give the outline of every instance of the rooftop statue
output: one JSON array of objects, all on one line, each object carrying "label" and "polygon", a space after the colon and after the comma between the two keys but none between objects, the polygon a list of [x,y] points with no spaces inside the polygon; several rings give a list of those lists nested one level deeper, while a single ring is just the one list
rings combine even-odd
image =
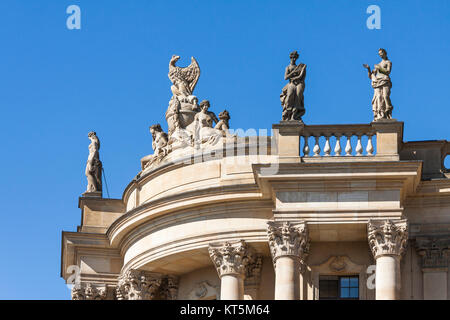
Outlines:
[{"label": "rooftop statue", "polygon": [[390,77],[390,73],[392,68],[392,62],[388,59],[386,50],[381,48],[377,51],[382,60],[380,63],[374,65],[373,71],[367,64],[363,64],[363,67],[367,69],[369,78],[371,79],[371,83],[374,90],[374,95],[372,101],[372,108],[374,116],[374,121],[382,119],[392,119],[392,113],[393,107],[390,98],[390,93],[392,85]]},{"label": "rooftop statue", "polygon": [[159,163],[168,153],[168,137],[159,124],[156,124],[149,127],[149,129],[153,139],[152,146],[154,153],[153,155],[149,155],[141,159],[141,163],[142,169],[146,168],[154,163]]},{"label": "rooftop statue", "polygon": [[99,156],[100,142],[95,132],[91,131],[93,132],[89,132],[88,137],[91,141],[89,148],[89,153],[85,171],[88,183],[87,186],[86,193],[93,193],[102,191],[102,163],[100,160]]},{"label": "rooftop statue", "polygon": [[171,157],[184,156],[196,149],[204,149],[214,147],[224,138],[234,138],[236,137],[228,133],[230,114],[225,110],[219,114],[220,121],[213,112],[209,111],[210,103],[207,99],[198,104],[198,99],[193,93],[195,87],[198,81],[200,74],[200,68],[195,58],[191,57],[191,64],[184,68],[176,66],[176,62],[181,58],[177,55],[173,55],[169,64],[169,71],[168,76],[172,83],[171,89],[172,93],[168,108],[165,115],[168,125],[168,134],[164,132],[159,124],[150,127],[153,139],[153,146],[154,154],[141,158],[142,170],[158,164],[170,154]]},{"label": "rooftop statue", "polygon": [[280,95],[281,104],[283,108],[282,119],[284,121],[289,121],[296,120],[302,122],[302,117],[305,113],[303,92],[305,87],[306,65],[302,63],[296,64],[296,60],[298,59],[299,55],[296,50],[290,53],[290,63],[285,70],[285,80],[289,80],[289,83],[284,86]]},{"label": "rooftop statue", "polygon": [[185,128],[193,122],[195,113],[198,111],[198,99],[193,93],[200,76],[200,69],[198,64],[194,57],[191,58],[191,64],[187,67],[184,68],[176,66],[176,62],[180,59],[180,56],[173,55],[169,63],[169,71],[168,76],[173,85],[170,87],[173,95],[169,102],[169,106],[166,114],[166,118],[169,128],[169,137],[177,127]]}]

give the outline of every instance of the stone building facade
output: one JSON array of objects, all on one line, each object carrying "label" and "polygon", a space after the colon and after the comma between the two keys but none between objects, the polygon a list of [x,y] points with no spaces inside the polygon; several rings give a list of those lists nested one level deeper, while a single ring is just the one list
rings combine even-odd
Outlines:
[{"label": "stone building facade", "polygon": [[403,142],[403,122],[390,120],[361,125],[305,125],[295,122],[283,122],[273,125],[273,137],[236,138],[232,148],[223,146],[222,152],[208,152],[172,160],[139,173],[125,189],[121,199],[109,199],[96,195],[85,194],[78,200],[82,218],[77,232],[63,232],[61,276],[75,284],[72,294],[73,299],[344,299],[450,299],[450,278],[448,274],[450,239],[450,175],[444,167],[444,159],[450,152],[450,143],[444,140]]},{"label": "stone building facade", "polygon": [[166,114],[168,134],[158,124],[151,126],[154,154],[141,159],[142,169],[124,190],[121,200],[102,197],[99,150],[100,143],[95,133],[90,133],[91,144],[86,174],[88,181],[98,180],[97,186],[91,182],[79,201],[81,223],[76,232],[62,232],[61,275],[72,288],[72,299],[187,299],[191,300],[222,299],[273,299],[296,300],[337,299],[450,299],[450,279],[448,272],[450,241],[450,173],[444,166],[445,157],[450,153],[450,142],[444,140],[403,142],[403,122],[391,118],[392,107],[388,96],[390,64],[384,49],[379,49],[382,65],[372,70],[366,66],[374,88],[374,122],[367,124],[335,125],[305,125],[300,118],[304,114],[303,95],[306,65],[296,65],[297,52],[290,53],[291,63],[286,69],[286,78],[290,81],[282,90],[283,121],[272,125],[272,134],[243,137],[229,131],[229,112],[225,110],[216,117],[209,109],[209,100],[199,103],[193,92],[200,75],[199,63],[193,58],[190,66],[182,68],[176,66],[179,56],[173,55],[169,65],[172,95]]}]

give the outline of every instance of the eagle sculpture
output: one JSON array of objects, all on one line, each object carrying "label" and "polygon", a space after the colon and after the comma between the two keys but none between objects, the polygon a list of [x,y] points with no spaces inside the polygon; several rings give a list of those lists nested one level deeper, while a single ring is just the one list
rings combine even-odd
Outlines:
[{"label": "eagle sculpture", "polygon": [[168,76],[173,84],[171,88],[173,95],[177,97],[181,101],[185,100],[187,97],[192,95],[195,87],[198,81],[200,74],[200,69],[198,63],[194,57],[191,58],[191,64],[187,67],[182,68],[175,65],[181,56],[173,55],[170,61],[169,66],[169,72]]}]

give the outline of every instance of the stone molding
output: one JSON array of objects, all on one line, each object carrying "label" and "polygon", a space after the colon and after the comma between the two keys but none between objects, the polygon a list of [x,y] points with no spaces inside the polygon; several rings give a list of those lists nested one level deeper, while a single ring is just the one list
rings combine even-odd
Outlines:
[{"label": "stone molding", "polygon": [[80,285],[74,285],[72,288],[71,295],[71,299],[74,300],[105,300],[107,296],[107,290],[105,285],[99,286],[94,286],[90,283],[86,283],[88,284]]},{"label": "stone molding", "polygon": [[123,274],[119,277],[118,284],[116,290],[116,298],[119,300],[154,300],[161,286],[162,282],[162,276],[156,274],[138,270],[129,270]]},{"label": "stone molding", "polygon": [[223,244],[210,244],[209,249],[209,253],[212,260],[215,266],[220,277],[231,274],[238,275],[245,277],[246,269],[249,264],[253,262],[254,258],[253,251],[244,240],[235,243],[227,242]]},{"label": "stone molding", "polygon": [[267,229],[268,235],[268,240],[274,264],[275,266],[275,262],[279,257],[288,256],[297,257],[302,265],[309,252],[310,242],[307,225],[305,222],[294,225],[288,222],[279,222],[269,221]]},{"label": "stone molding", "polygon": [[404,253],[408,242],[408,223],[406,219],[395,221],[389,220],[375,221],[369,220],[368,225],[368,240],[369,246],[375,259],[381,256],[389,255],[400,256]]},{"label": "stone molding", "polygon": [[415,244],[417,252],[421,257],[422,263],[422,268],[448,268],[448,265],[450,253],[450,236],[444,237],[417,237],[415,240]]}]

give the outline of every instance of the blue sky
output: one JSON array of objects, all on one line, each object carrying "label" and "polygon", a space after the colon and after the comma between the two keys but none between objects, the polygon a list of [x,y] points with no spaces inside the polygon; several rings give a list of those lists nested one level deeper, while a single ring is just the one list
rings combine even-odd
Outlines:
[{"label": "blue sky", "polygon": [[[191,56],[196,56],[202,72],[195,93],[201,99],[210,99],[212,111],[230,110],[232,128],[269,128],[281,118],[279,95],[284,83],[284,68],[289,62],[289,51],[299,50],[300,60],[308,65],[305,95],[306,114],[303,118],[306,124],[367,123],[372,119],[371,104],[372,88],[361,63],[378,64],[377,48],[386,48],[392,64],[394,118],[405,122],[404,141],[450,139],[448,101],[450,42],[450,1],[379,1],[375,0],[285,1],[165,1],[59,0],[21,1],[1,0],[0,5],[0,93],[2,150],[0,194],[2,199],[0,245],[2,256],[0,267],[0,299],[68,299],[71,295],[60,276],[61,230],[74,231],[81,220],[77,202],[86,185],[84,170],[88,152],[88,131],[95,130],[101,140],[101,153],[111,197],[120,198],[124,188],[140,169],[140,157],[152,153],[149,125],[160,122],[167,129],[164,115],[171,93],[167,74],[170,57],[175,54],[181,55],[180,66],[189,64]],[[66,9],[71,3],[81,7],[81,30],[68,30]],[[371,3],[381,7],[381,30],[368,30],[366,9]]]}]

